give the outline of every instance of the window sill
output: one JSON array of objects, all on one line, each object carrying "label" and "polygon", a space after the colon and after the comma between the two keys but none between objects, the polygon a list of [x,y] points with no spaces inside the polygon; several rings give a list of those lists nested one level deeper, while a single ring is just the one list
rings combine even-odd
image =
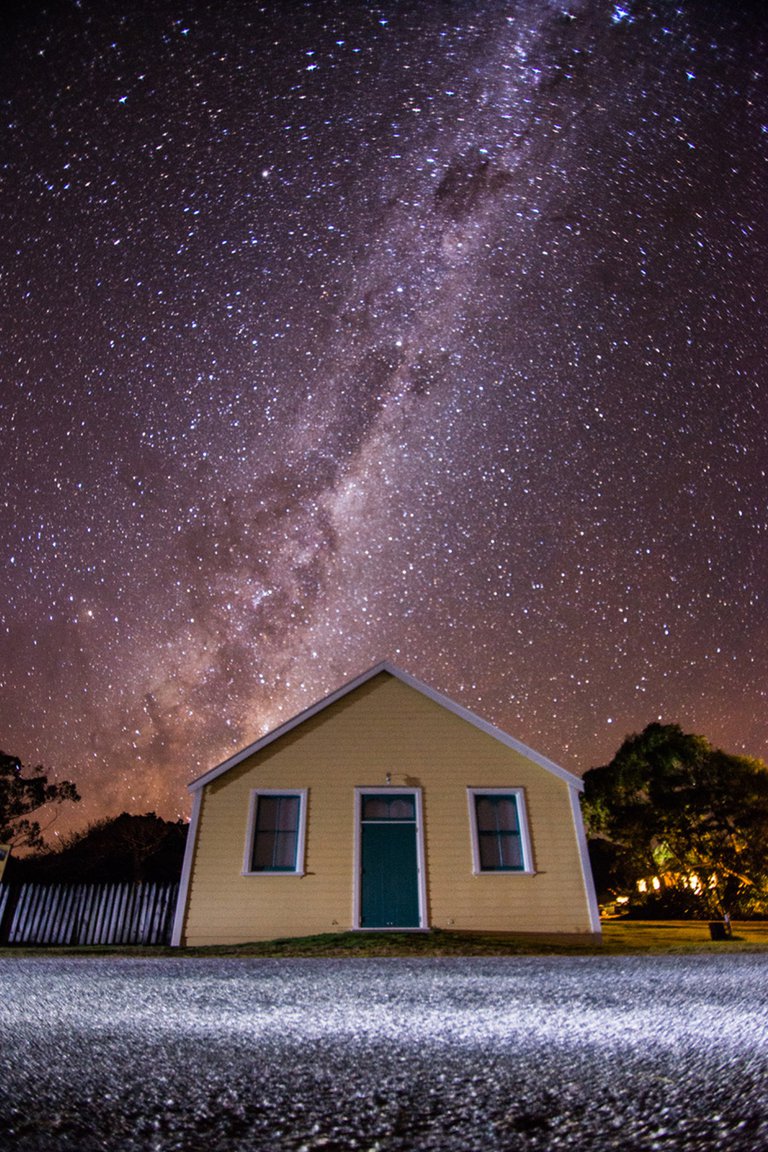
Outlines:
[{"label": "window sill", "polygon": [[502,876],[534,876],[538,873],[531,869],[496,869],[490,870],[473,869],[472,875],[479,877]]}]

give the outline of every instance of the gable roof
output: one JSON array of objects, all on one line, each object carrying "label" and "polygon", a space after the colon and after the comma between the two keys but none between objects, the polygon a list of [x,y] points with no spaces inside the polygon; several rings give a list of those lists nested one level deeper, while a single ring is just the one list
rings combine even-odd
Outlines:
[{"label": "gable roof", "polygon": [[503,744],[524,756],[581,791],[584,786],[581,779],[451,699],[436,691],[388,661],[382,661],[260,738],[226,760],[197,778],[188,785],[188,791],[196,792],[221,776],[251,755],[261,750],[310,718],[382,673],[387,673]]}]

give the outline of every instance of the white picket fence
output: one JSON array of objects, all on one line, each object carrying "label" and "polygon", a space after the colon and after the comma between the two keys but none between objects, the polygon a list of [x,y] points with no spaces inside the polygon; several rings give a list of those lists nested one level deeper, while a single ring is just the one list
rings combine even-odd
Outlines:
[{"label": "white picket fence", "polygon": [[178,891],[177,883],[51,884],[24,883],[20,885],[0,884],[0,944],[15,945],[140,945],[169,944]]}]

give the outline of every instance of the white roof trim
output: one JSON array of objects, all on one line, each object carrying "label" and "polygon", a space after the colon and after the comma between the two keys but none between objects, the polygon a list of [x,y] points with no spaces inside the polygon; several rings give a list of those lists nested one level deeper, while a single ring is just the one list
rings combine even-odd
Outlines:
[{"label": "white roof trim", "polygon": [[187,785],[190,792],[196,792],[240,763],[254,753],[261,750],[290,731],[383,672],[388,673],[501,743],[514,750],[581,791],[584,787],[581,779],[452,700],[413,677],[388,661],[382,661],[324,698],[320,700]]}]

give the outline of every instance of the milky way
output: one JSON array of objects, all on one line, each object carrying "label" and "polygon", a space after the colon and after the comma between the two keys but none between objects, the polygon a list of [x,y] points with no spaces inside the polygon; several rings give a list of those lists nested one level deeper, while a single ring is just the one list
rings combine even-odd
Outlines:
[{"label": "milky way", "polygon": [[705,735],[730,751],[766,756],[768,400],[764,389],[768,18],[758,6],[697,2],[280,3],[80,2],[20,7],[2,48],[2,412],[3,462],[0,747],[78,781],[84,798],[77,821],[124,809],[183,814],[188,780],[380,659],[388,658],[576,772],[608,760],[624,735],[659,717]]}]

